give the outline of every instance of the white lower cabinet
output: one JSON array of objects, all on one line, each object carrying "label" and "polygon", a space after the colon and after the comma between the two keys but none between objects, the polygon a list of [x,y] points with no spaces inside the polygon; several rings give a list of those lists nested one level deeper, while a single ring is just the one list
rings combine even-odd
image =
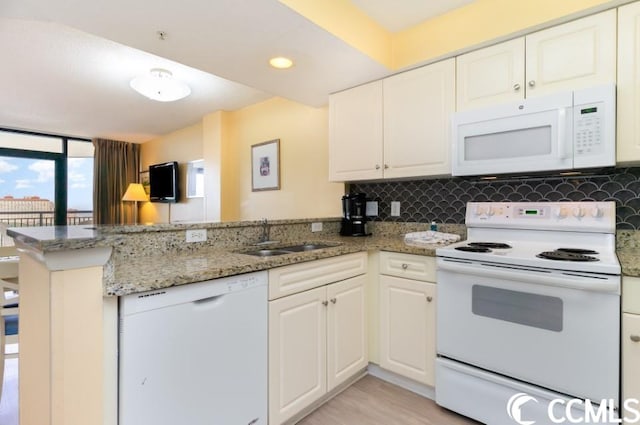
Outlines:
[{"label": "white lower cabinet", "polygon": [[[388,273],[380,275],[380,366],[385,369],[427,385],[433,386],[435,382],[435,363],[436,349],[435,345],[436,319],[435,309],[436,285],[425,280],[434,276],[435,262],[433,258],[406,254],[383,253],[380,259],[381,273]],[[413,276],[413,280],[400,276]],[[400,264],[399,268],[393,266]]]},{"label": "white lower cabinet", "polygon": [[365,368],[368,364],[366,303],[365,290],[367,277],[363,274],[324,286],[269,301],[269,425],[277,425],[283,423]]},{"label": "white lower cabinet", "polygon": [[[622,324],[622,363],[623,367],[622,382],[622,392],[623,400],[627,400],[631,399],[640,400],[640,381],[638,378],[640,375],[640,314],[623,313]],[[631,406],[637,408],[637,404]]]}]

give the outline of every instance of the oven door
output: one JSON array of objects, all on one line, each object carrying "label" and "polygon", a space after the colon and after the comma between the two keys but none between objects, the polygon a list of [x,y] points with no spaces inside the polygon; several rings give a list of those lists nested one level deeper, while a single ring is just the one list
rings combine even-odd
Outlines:
[{"label": "oven door", "polygon": [[613,399],[618,403],[619,385],[619,360],[620,276],[597,275],[442,258],[438,258],[437,350],[439,355],[500,374],[573,396],[592,400]]}]

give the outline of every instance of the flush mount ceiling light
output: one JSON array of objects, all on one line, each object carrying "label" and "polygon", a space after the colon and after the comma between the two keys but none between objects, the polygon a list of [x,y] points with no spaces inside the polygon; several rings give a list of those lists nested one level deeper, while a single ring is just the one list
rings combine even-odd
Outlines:
[{"label": "flush mount ceiling light", "polygon": [[293,66],[293,62],[291,59],[284,57],[280,56],[278,57],[274,57],[269,60],[269,64],[273,67],[279,69],[287,69]]},{"label": "flush mount ceiling light", "polygon": [[133,89],[142,95],[153,100],[164,102],[169,102],[178,100],[188,96],[191,92],[190,87],[185,83],[174,78],[171,72],[167,70],[158,68],[153,68],[149,74],[137,77],[130,81],[130,85]]}]

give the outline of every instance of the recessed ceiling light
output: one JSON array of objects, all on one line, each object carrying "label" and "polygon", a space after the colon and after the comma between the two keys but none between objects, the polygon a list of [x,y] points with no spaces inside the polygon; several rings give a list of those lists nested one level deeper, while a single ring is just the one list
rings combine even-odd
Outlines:
[{"label": "recessed ceiling light", "polygon": [[269,60],[269,64],[273,67],[279,69],[287,69],[293,66],[293,61],[290,59],[285,57],[279,56],[281,57],[274,57]]}]

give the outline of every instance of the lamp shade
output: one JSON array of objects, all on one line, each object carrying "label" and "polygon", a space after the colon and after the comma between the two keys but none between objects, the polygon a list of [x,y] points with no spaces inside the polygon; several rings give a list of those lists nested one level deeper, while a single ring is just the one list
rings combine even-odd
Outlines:
[{"label": "lamp shade", "polygon": [[183,98],[189,95],[191,91],[190,87],[185,83],[179,80],[175,79],[170,71],[158,68],[152,69],[149,74],[140,76],[131,80],[130,85],[134,90],[146,97],[156,101],[167,102],[175,101]]},{"label": "lamp shade", "polygon": [[148,201],[148,196],[145,191],[143,186],[139,183],[130,183],[122,199],[124,201]]}]

